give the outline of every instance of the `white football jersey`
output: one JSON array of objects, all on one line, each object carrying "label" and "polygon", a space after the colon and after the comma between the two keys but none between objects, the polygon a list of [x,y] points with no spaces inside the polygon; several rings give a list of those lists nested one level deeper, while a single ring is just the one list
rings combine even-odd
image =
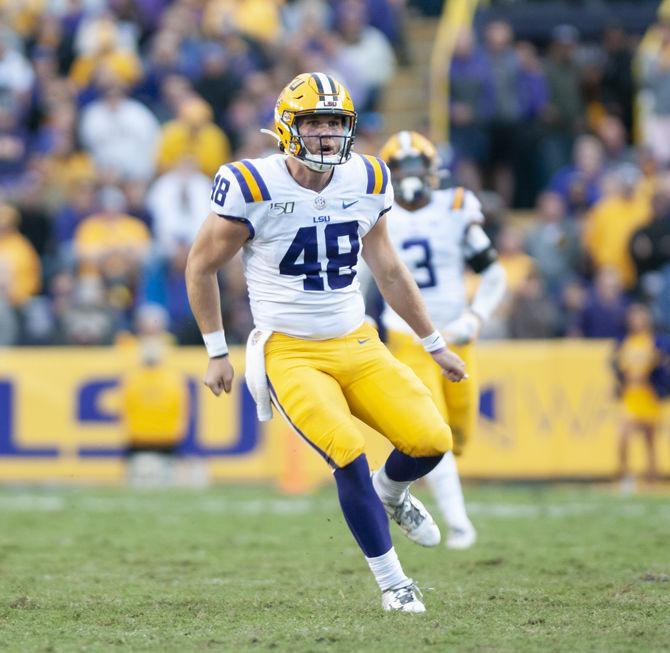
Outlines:
[{"label": "white football jersey", "polygon": [[393,192],[386,163],[372,156],[353,154],[349,161],[335,167],[329,184],[319,193],[300,186],[289,173],[284,155],[278,154],[263,158],[222,165],[215,178],[211,196],[211,210],[220,216],[244,222],[249,230],[249,239],[243,248],[243,259],[253,317],[256,327],[275,331],[302,338],[324,339],[342,336],[358,327],[364,320],[365,310],[357,276],[357,268],[361,251],[361,240],[393,203]]},{"label": "white football jersey", "polygon": [[[466,259],[490,245],[490,241],[472,243],[468,237],[469,227],[474,224],[482,225],[484,219],[480,202],[472,192],[459,187],[432,192],[430,202],[424,207],[415,211],[407,211],[395,203],[388,215],[387,220],[390,237],[399,255],[412,274],[420,289],[433,323],[440,329],[461,315],[468,305],[464,281],[464,268]],[[411,333],[410,327],[386,304],[382,317],[384,325],[389,329]]]}]

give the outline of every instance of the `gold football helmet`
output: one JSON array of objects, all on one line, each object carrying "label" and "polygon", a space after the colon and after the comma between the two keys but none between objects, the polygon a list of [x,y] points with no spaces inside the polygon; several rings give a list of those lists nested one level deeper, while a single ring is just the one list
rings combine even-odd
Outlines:
[{"label": "gold football helmet", "polygon": [[[329,171],[333,166],[344,163],[350,158],[357,120],[357,114],[348,91],[340,82],[323,73],[315,72],[299,74],[280,93],[276,104],[274,125],[280,150],[298,159],[311,169],[321,172]],[[343,117],[343,134],[331,135],[322,135],[317,138],[340,139],[339,151],[334,154],[324,154],[320,147],[317,154],[308,149],[300,132],[300,119],[309,115],[335,115]]]},{"label": "gold football helmet", "polygon": [[412,205],[429,196],[432,189],[438,186],[438,165],[439,161],[436,148],[427,138],[415,131],[401,131],[391,136],[380,150],[380,156],[390,168],[391,178],[398,201],[405,204]]}]

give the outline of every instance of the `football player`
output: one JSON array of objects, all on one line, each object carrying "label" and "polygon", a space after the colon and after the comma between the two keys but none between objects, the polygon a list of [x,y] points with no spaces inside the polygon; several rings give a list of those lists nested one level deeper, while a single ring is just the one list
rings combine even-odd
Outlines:
[{"label": "football player", "polygon": [[[467,515],[454,455],[459,456],[475,430],[478,411],[478,393],[473,348],[481,325],[493,312],[505,293],[505,274],[492,245],[482,228],[483,218],[480,203],[472,192],[460,187],[437,190],[437,153],[434,145],[419,133],[404,130],[392,136],[379,153],[389,167],[395,192],[395,202],[387,217],[388,233],[401,258],[413,274],[428,309],[431,319],[441,330],[446,340],[465,363],[469,376],[457,385],[447,381],[432,359],[421,347],[404,317],[392,306],[387,305],[382,315],[383,324],[387,328],[389,349],[402,361],[410,366],[429,389],[440,412],[452,429],[454,447],[426,477],[448,526],[447,546],[456,549],[468,548],[476,542],[476,531]],[[480,275],[480,283],[471,304],[467,302],[464,275],[465,265]]]},{"label": "football player", "polygon": [[[362,254],[386,300],[417,335],[424,350],[451,381],[459,381],[465,375],[463,361],[449,350],[441,333],[433,326],[415,283],[388,240],[385,215],[393,205],[393,190],[386,164],[377,157],[352,153],[357,116],[349,94],[341,83],[319,72],[300,74],[285,87],[277,101],[274,127],[280,152],[264,158],[229,163],[218,169],[211,195],[211,209],[190,252],[186,274],[189,298],[210,358],[204,382],[215,395],[230,391],[233,374],[222,324],[216,271],[241,249],[255,326],[247,351],[266,338],[261,359],[274,406],[306,442],[332,467],[344,518],[360,546],[382,592],[382,606],[387,611],[422,612],[426,611],[415,583],[405,575],[391,542],[387,514],[393,518],[411,540],[429,547],[440,543],[439,529],[421,503],[409,493],[409,485],[435,467],[452,445],[451,432],[425,387],[411,370],[390,354],[366,320],[356,270]],[[395,447],[383,467],[371,477],[356,416],[386,436]],[[257,387],[255,397],[261,407],[261,393]]]}]

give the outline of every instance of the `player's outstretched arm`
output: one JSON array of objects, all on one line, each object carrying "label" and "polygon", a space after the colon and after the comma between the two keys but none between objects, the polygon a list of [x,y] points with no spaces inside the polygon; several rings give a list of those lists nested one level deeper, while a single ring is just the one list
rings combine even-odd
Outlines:
[{"label": "player's outstretched arm", "polygon": [[[424,342],[437,332],[431,321],[419,290],[409,271],[399,258],[388,236],[384,215],[363,239],[363,256],[375,279],[382,295],[391,308],[405,321]],[[432,351],[428,348],[434,359],[443,369],[446,376],[453,381],[460,381],[465,374],[463,361],[445,346]]]},{"label": "player's outstretched arm", "polygon": [[474,298],[471,304],[465,312],[444,327],[443,333],[448,343],[460,345],[468,343],[476,339],[482,326],[491,316],[505,296],[506,288],[506,274],[504,269],[498,261],[497,253],[488,237],[479,224],[472,224],[468,229],[465,236],[465,259],[469,267],[480,276],[480,282]]},{"label": "player's outstretched arm", "polygon": [[216,396],[220,395],[223,390],[227,393],[231,390],[234,371],[228,357],[223,330],[217,272],[220,268],[234,257],[248,237],[248,230],[243,224],[222,218],[211,212],[202,225],[189,254],[186,269],[186,283],[190,305],[201,332],[205,338],[210,359],[204,382]]}]

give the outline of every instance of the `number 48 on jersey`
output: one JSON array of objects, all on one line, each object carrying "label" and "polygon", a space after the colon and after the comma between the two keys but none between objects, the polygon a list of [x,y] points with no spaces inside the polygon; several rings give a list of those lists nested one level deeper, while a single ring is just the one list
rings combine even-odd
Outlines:
[{"label": "number 48 on jersey", "polygon": [[[360,246],[357,220],[348,222],[327,224],[323,232],[325,237],[326,274],[329,288],[333,290],[344,288],[351,284],[356,274],[354,267],[357,263]],[[323,270],[319,254],[319,242],[317,226],[300,227],[279,265],[280,274],[294,276],[305,276],[303,283],[304,290],[313,291],[325,291],[324,279],[321,274]],[[341,251],[340,238],[348,239],[348,250]],[[297,261],[302,257],[302,262]]]}]

